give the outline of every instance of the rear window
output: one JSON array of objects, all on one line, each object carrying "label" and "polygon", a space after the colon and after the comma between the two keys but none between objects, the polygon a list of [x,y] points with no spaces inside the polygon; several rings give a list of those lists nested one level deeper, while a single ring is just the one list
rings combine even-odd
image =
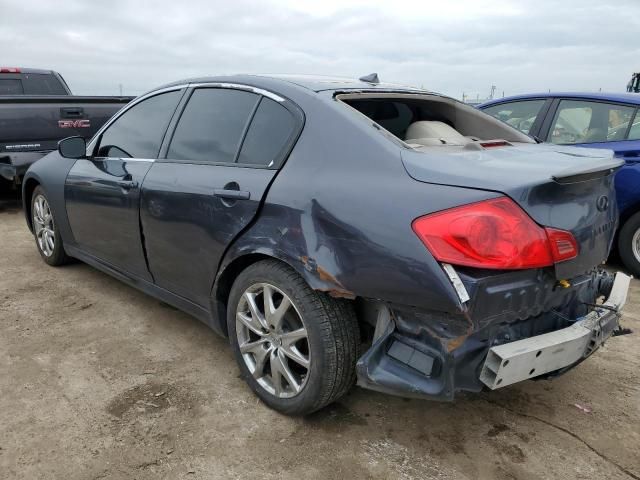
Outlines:
[{"label": "rear window", "polygon": [[374,100],[369,99],[365,100],[354,100],[346,102],[351,106],[360,112],[373,120],[388,131],[397,137],[403,139],[410,124],[417,120],[416,115],[412,110],[409,104],[401,101],[393,101],[386,99]]},{"label": "rear window", "polygon": [[393,93],[366,92],[364,93],[347,93],[335,95],[337,99],[372,120],[386,131],[413,148],[421,148],[427,146],[462,146],[482,140],[505,140],[511,142],[534,142],[529,137],[498,120],[466,104],[437,94]]},{"label": "rear window", "polygon": [[20,79],[0,79],[0,95],[16,95],[23,94],[24,90]]},{"label": "rear window", "polygon": [[24,74],[23,77],[24,93],[28,95],[66,95],[67,92],[59,78],[52,74]]}]

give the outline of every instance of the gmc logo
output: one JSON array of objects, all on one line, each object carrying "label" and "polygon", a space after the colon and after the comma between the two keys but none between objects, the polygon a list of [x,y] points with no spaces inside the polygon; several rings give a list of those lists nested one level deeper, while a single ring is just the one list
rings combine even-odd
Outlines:
[{"label": "gmc logo", "polygon": [[59,128],[90,128],[90,120],[86,119],[80,120],[59,120],[58,123]]}]

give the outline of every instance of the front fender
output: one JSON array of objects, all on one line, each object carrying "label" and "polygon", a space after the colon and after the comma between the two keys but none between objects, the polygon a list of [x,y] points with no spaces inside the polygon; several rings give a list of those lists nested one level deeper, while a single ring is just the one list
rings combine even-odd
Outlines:
[{"label": "front fender", "polygon": [[52,152],[47,155],[29,167],[24,177],[22,189],[23,209],[29,229],[32,229],[31,222],[31,197],[34,189],[37,184],[44,190],[52,210],[64,244],[69,245],[76,244],[73,235],[66,212],[64,193],[66,176],[77,160],[62,157],[56,152]]}]

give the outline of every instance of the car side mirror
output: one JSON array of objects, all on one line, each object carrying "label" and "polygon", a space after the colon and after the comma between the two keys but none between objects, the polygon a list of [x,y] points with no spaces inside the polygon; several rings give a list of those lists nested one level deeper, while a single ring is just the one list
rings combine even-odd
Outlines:
[{"label": "car side mirror", "polygon": [[80,159],[86,157],[86,142],[84,138],[79,136],[71,136],[73,137],[68,137],[58,142],[58,151],[62,157],[72,159]]}]

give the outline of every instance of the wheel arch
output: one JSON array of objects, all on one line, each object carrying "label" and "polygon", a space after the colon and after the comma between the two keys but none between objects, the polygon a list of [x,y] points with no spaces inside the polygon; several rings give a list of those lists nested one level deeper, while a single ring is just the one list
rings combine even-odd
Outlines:
[{"label": "wheel arch", "polygon": [[627,207],[622,211],[620,212],[619,227],[620,229],[631,217],[640,212],[640,200]]},{"label": "wheel arch", "polygon": [[619,221],[617,229],[615,233],[612,245],[612,251],[619,255],[619,245],[620,233],[622,229],[629,220],[636,215],[640,213],[640,201],[629,206],[624,209],[625,210],[620,211],[619,217]]},{"label": "wheel arch", "polygon": [[37,187],[41,185],[38,179],[31,177],[26,179],[23,185],[23,208],[26,221],[29,229],[33,234],[32,213],[31,211],[32,207],[32,199],[33,193]]},{"label": "wheel arch", "polygon": [[211,308],[213,320],[217,324],[213,326],[227,336],[228,332],[226,320],[227,316],[228,298],[234,282],[240,273],[251,265],[263,260],[274,260],[284,264],[298,273],[312,289],[324,292],[335,298],[356,299],[355,295],[351,292],[344,290],[336,279],[334,279],[320,268],[315,267],[314,262],[304,256],[296,262],[280,252],[260,249],[255,251],[240,253],[236,255],[228,255],[223,261],[212,287],[211,302]]}]

